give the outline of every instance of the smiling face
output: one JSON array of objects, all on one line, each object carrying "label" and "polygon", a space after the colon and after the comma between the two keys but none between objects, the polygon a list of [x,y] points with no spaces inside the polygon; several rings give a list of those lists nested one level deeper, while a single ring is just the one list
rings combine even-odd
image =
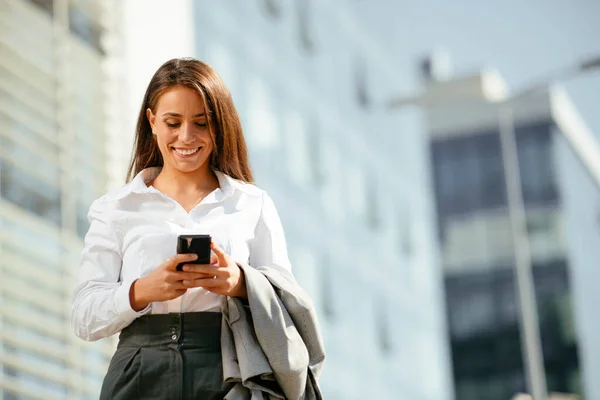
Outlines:
[{"label": "smiling face", "polygon": [[145,110],[164,162],[163,168],[183,173],[190,173],[200,171],[205,172],[209,170],[210,157],[213,149],[213,143],[209,128],[203,99],[197,91],[188,87],[179,85],[168,89],[159,97],[154,114],[150,108]]}]

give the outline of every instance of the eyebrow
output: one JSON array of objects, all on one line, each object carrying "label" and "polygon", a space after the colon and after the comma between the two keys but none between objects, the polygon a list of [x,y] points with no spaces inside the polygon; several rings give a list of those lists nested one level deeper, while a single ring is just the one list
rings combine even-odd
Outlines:
[{"label": "eyebrow", "polygon": [[[177,113],[171,112],[166,112],[162,114],[163,118],[165,116],[169,116],[181,118],[182,116],[182,115]],[[205,117],[205,113],[200,113],[193,116],[193,118]]]}]

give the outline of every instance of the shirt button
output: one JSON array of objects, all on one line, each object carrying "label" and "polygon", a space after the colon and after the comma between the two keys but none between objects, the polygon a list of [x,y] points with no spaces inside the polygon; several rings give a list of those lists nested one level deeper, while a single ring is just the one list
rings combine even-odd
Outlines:
[{"label": "shirt button", "polygon": [[173,334],[175,335],[172,335],[172,339],[175,341],[177,339],[177,335]]}]

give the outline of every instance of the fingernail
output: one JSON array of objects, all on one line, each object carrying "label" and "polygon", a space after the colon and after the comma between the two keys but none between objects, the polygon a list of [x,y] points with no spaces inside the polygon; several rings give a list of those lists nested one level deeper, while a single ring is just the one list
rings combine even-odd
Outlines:
[{"label": "fingernail", "polygon": [[189,267],[185,266],[183,266],[182,270],[184,271],[188,271],[189,269]]}]

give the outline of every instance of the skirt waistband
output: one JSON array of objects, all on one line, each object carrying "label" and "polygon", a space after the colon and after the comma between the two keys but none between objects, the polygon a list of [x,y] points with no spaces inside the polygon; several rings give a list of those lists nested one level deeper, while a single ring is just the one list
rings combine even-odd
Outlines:
[{"label": "skirt waistband", "polygon": [[191,345],[197,347],[220,348],[220,338],[222,314],[218,312],[190,312],[186,313],[150,314],[139,317],[121,331],[118,346],[137,347],[150,347],[168,345]]}]

